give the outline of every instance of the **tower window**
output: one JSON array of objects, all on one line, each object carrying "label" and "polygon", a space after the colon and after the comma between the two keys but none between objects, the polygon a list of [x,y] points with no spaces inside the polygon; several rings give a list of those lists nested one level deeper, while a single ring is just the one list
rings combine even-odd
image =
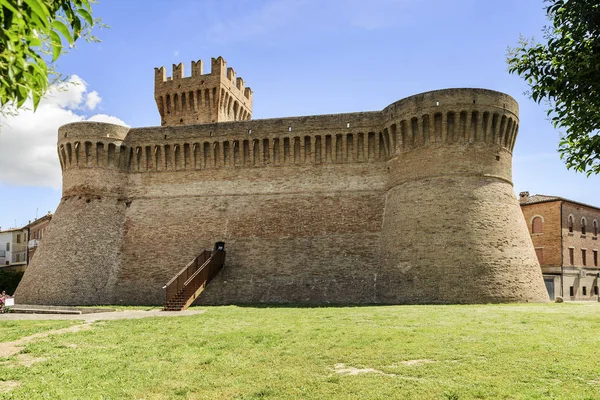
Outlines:
[{"label": "tower window", "polygon": [[587,219],[583,218],[581,220],[581,234],[584,235],[586,234],[586,220]]}]

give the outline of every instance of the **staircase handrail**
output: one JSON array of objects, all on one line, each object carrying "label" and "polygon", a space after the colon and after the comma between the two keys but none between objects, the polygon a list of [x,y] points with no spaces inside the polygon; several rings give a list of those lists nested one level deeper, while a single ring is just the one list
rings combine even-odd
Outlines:
[{"label": "staircase handrail", "polygon": [[[211,252],[208,250],[204,250],[201,254],[196,257],[176,274],[162,289],[166,289],[165,297],[167,302],[176,295],[180,290],[184,288],[184,283],[188,280],[190,276],[197,272],[200,264],[200,266],[204,265],[207,260],[211,258]],[[202,260],[201,264],[198,262]]]},{"label": "staircase handrail", "polygon": [[[184,288],[190,284],[198,275],[206,269],[208,269],[209,264],[216,264],[218,267],[219,261],[224,258],[218,256],[224,255],[225,251],[223,250],[218,250],[213,252],[210,258],[203,263],[188,279],[183,286]],[[207,276],[206,283],[207,283],[215,276]]]}]

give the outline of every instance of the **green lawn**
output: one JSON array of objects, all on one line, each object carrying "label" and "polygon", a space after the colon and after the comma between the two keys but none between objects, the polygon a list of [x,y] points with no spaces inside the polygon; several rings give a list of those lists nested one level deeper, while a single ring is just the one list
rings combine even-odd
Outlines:
[{"label": "green lawn", "polygon": [[3,321],[0,314],[0,343],[14,341],[20,338],[39,333],[64,328],[68,327],[79,322],[77,321],[49,320],[37,321]]},{"label": "green lawn", "polygon": [[[288,308],[204,307],[206,312],[196,316],[96,322],[92,329],[42,339],[25,347],[28,356],[46,359],[29,367],[19,366],[15,356],[0,365],[0,380],[21,382],[19,387],[0,395],[3,399],[261,399],[600,399],[600,304],[583,304],[448,306],[402,306],[335,308]],[[338,373],[370,368],[372,372],[352,375]],[[7,329],[0,323],[0,335]]]}]

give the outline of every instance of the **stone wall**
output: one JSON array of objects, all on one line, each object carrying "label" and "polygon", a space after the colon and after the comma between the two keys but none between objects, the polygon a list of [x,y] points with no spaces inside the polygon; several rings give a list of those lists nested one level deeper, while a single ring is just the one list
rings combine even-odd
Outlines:
[{"label": "stone wall", "polygon": [[[49,232],[54,241],[43,246],[46,255],[35,259],[35,271],[17,291],[18,301],[57,304],[160,304],[163,300],[162,286],[197,254],[221,240],[226,242],[226,266],[198,300],[202,304],[259,303],[469,303],[515,301],[547,301],[539,266],[511,184],[511,156],[518,128],[517,102],[505,94],[479,89],[453,89],[412,96],[377,112],[284,118],[174,127],[129,129],[106,124],[75,123],[60,128],[58,145],[64,177],[63,198]],[[35,285],[58,270],[62,274],[53,278],[64,294]],[[72,238],[76,233],[94,242],[93,246]],[[72,279],[66,271],[77,271]]]}]

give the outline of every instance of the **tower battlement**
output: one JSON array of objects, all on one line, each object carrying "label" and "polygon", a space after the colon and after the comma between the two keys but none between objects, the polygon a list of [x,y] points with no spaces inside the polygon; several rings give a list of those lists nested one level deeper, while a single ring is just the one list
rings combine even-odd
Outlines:
[{"label": "tower battlement", "polygon": [[211,59],[211,68],[210,73],[204,74],[203,60],[191,61],[191,76],[185,76],[184,63],[172,64],[172,73],[169,78],[165,67],[155,68],[155,99],[161,116],[161,126],[188,125],[220,122],[250,120],[252,111],[252,90],[245,86],[245,82],[241,77],[237,77],[234,69],[228,66],[221,56]]},{"label": "tower battlement", "polygon": [[533,302],[549,301],[540,268],[512,183],[512,154],[519,127],[518,104],[510,95],[483,89],[448,89],[423,93],[399,100],[378,111],[268,119],[248,121],[250,108],[244,108],[246,86],[221,57],[211,60],[211,74],[202,74],[202,61],[192,63],[192,77],[185,77],[182,63],[175,65],[170,80],[162,67],[157,70],[156,98],[164,125],[187,125],[143,128],[130,128],[105,123],[77,122],[59,128],[58,151],[63,174],[63,196],[45,238],[14,295],[21,304],[89,305],[96,304],[161,304],[164,300],[163,285],[202,250],[221,240],[227,243],[227,264],[197,300],[200,304],[278,303],[330,304],[396,304]]}]

